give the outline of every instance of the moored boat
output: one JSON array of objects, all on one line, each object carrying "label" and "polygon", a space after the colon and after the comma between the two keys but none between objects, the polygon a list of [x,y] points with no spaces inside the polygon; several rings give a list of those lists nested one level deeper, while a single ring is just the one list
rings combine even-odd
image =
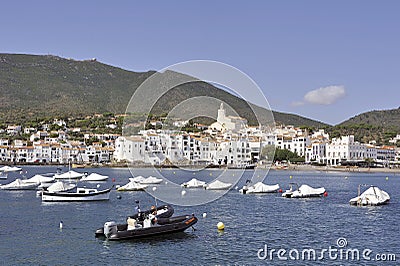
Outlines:
[{"label": "moored boat", "polygon": [[92,173],[88,175],[84,175],[80,180],[81,181],[96,182],[101,181],[105,181],[110,177],[103,175],[101,175],[97,173]]},{"label": "moored boat", "polygon": [[33,190],[37,188],[39,184],[38,183],[26,182],[24,181],[26,180],[18,179],[17,177],[17,179],[10,183],[4,185],[0,185],[0,189],[5,190]]},{"label": "moored boat", "polygon": [[117,188],[117,191],[142,191],[146,189],[149,186],[145,185],[135,182],[131,181],[125,185],[121,186]]},{"label": "moored boat", "polygon": [[290,186],[289,190],[286,190],[282,195],[283,197],[292,198],[304,198],[315,197],[326,196],[327,194],[325,188],[321,187],[322,188],[314,188],[304,184],[299,187],[297,183],[290,183],[289,186]]},{"label": "moored boat", "polygon": [[15,166],[6,166],[8,165],[4,166],[0,168],[0,172],[6,173],[8,172],[12,172],[21,171],[22,169],[22,168]]},{"label": "moored boat", "polygon": [[78,187],[75,192],[55,192],[43,191],[42,194],[42,201],[68,201],[66,202],[75,201],[100,201],[109,200],[109,196],[112,188],[109,188],[104,190],[100,190],[100,191],[95,188],[90,188]]},{"label": "moored boat", "polygon": [[144,185],[153,184],[160,184],[163,180],[164,179],[153,177],[154,176],[150,176],[138,182],[141,184],[146,184]]},{"label": "moored boat", "polygon": [[361,190],[361,186],[367,186],[365,185],[359,185],[358,192],[358,196],[354,198],[353,198],[348,202],[352,205],[365,206],[371,205],[369,206],[374,206],[388,204],[390,200],[390,197],[388,193],[375,186],[371,186],[365,191],[361,194],[360,195]]},{"label": "moored boat", "polygon": [[182,183],[181,186],[181,187],[190,188],[200,188],[205,187],[203,186],[207,183],[206,182],[198,180],[194,178],[190,180],[190,181]]},{"label": "moored boat", "polygon": [[169,234],[177,232],[181,232],[192,226],[197,222],[197,218],[193,215],[186,215],[171,217],[174,210],[170,205],[164,205],[157,208],[153,207],[151,209],[128,217],[126,223],[122,224],[118,224],[113,221],[106,222],[103,227],[100,228],[95,231],[95,236],[100,238],[105,238],[109,240],[121,240],[136,239],[144,237],[149,237],[164,234]]},{"label": "moored boat", "polygon": [[84,175],[83,173],[79,173],[72,170],[68,170],[70,171],[60,174],[55,174],[54,177],[56,179],[78,179],[83,177]]},{"label": "moored boat", "polygon": [[232,185],[231,183],[227,183],[217,180],[208,184],[204,185],[204,188],[208,190],[224,190],[229,189]]},{"label": "moored boat", "polygon": [[273,185],[268,185],[264,184],[261,182],[257,182],[256,184],[249,186],[247,185],[243,186],[243,188],[239,190],[239,192],[244,194],[261,193],[273,193],[278,191],[280,187],[279,188],[279,184]]}]

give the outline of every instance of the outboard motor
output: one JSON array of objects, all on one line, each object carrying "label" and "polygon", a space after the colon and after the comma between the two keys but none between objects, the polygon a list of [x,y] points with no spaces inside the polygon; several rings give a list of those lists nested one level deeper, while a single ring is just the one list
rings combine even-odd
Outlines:
[{"label": "outboard motor", "polygon": [[117,233],[117,224],[113,221],[109,221],[104,224],[104,236],[105,234],[106,238],[108,238],[113,234]]}]

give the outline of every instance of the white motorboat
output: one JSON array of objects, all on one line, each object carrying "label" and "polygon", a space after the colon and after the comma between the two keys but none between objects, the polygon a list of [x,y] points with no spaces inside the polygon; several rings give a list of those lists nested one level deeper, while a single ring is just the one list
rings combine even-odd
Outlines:
[{"label": "white motorboat", "polygon": [[137,177],[130,178],[128,179],[132,182],[134,182],[139,183],[144,180],[146,179],[142,176],[135,176]]},{"label": "white motorboat", "polygon": [[95,188],[78,187],[76,192],[56,192],[42,191],[42,201],[49,202],[58,202],[63,201],[61,202],[82,201],[100,201],[109,200],[109,196],[112,188],[105,189],[100,191]]},{"label": "white motorboat", "polygon": [[163,180],[164,179],[153,177],[154,176],[150,176],[146,178],[139,182],[141,184],[160,184]]},{"label": "white motorboat", "polygon": [[47,191],[52,192],[63,192],[71,190],[75,188],[76,186],[77,185],[73,183],[69,183],[60,181],[56,181],[56,182],[47,187]]},{"label": "white motorboat", "polygon": [[130,181],[130,182],[125,185],[118,188],[117,187],[117,191],[139,191],[144,190],[149,186],[141,184],[137,182]]},{"label": "white motorboat", "polygon": [[84,174],[83,173],[79,173],[72,170],[69,171],[61,174],[55,174],[54,177],[56,179],[77,179],[82,178]]},{"label": "white motorboat", "polygon": [[194,178],[190,180],[190,181],[182,183],[181,186],[181,187],[190,188],[200,188],[205,187],[203,186],[207,183],[206,182],[198,180]]},{"label": "white motorboat", "polygon": [[39,184],[35,183],[27,182],[24,181],[26,180],[17,179],[12,182],[8,184],[2,185],[0,185],[0,189],[5,190],[33,190],[37,188]]},{"label": "white motorboat", "polygon": [[239,192],[244,194],[261,193],[273,193],[278,191],[280,187],[279,188],[279,184],[273,185],[268,185],[264,184],[261,182],[257,182],[256,184],[249,186],[245,185],[242,189],[239,190]]},{"label": "white motorboat", "polygon": [[298,184],[294,183],[290,183],[290,189],[285,191],[282,195],[283,197],[294,198],[302,198],[315,197],[326,196],[327,194],[325,188],[321,187],[322,188],[313,188],[309,186],[304,184],[299,187],[298,188]]},{"label": "white motorboat", "polygon": [[55,178],[53,177],[48,177],[41,175],[38,174],[28,179],[22,181],[29,183],[35,183],[39,185],[43,184],[44,183],[50,183],[54,182]]},{"label": "white motorboat", "polygon": [[231,183],[227,183],[217,180],[208,184],[204,185],[204,188],[208,190],[224,190],[229,189],[232,185]]},{"label": "white motorboat", "polygon": [[366,206],[369,205],[383,205],[389,203],[390,199],[390,197],[388,193],[375,186],[371,186],[365,191],[361,194],[360,195],[361,190],[361,186],[367,186],[365,185],[359,185],[358,192],[358,196],[354,198],[353,198],[348,202],[352,205]]},{"label": "white motorboat", "polygon": [[95,182],[100,181],[104,181],[108,179],[110,177],[103,175],[101,175],[97,173],[92,173],[88,175],[84,175],[80,180],[81,181],[93,181]]},{"label": "white motorboat", "polygon": [[12,172],[21,171],[22,169],[22,168],[14,166],[4,166],[0,168],[0,172],[5,172],[3,173]]}]

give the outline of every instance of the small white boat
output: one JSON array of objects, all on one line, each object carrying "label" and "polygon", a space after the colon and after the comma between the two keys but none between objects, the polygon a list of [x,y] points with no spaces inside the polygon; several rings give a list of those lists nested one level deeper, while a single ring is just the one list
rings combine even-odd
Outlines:
[{"label": "small white boat", "polygon": [[204,188],[208,190],[224,190],[229,189],[232,185],[231,183],[227,183],[217,180],[208,184],[204,185]]},{"label": "small white boat", "polygon": [[68,183],[60,181],[58,181],[54,183],[47,187],[47,191],[52,192],[63,192],[71,190],[75,188],[76,186],[76,185],[72,183]]},{"label": "small white boat", "polygon": [[141,184],[160,184],[163,180],[164,179],[153,177],[154,176],[150,176],[146,178],[139,182]]},{"label": "small white boat", "polygon": [[100,191],[95,188],[90,188],[78,187],[76,192],[56,192],[42,191],[42,201],[49,202],[57,202],[86,201],[100,201],[109,200],[109,196],[112,188],[105,189]]},{"label": "small white boat", "polygon": [[139,183],[144,180],[146,179],[142,176],[135,176],[137,177],[130,178],[128,179],[132,182],[134,182]]},{"label": "small white boat", "polygon": [[322,188],[313,188],[305,184],[298,187],[298,184],[294,183],[290,183],[290,189],[285,191],[282,195],[283,197],[292,198],[302,198],[315,197],[319,197],[325,195],[327,195],[326,192],[325,188],[321,187]]},{"label": "small white boat", "polygon": [[54,182],[55,178],[53,177],[48,177],[41,175],[38,174],[28,179],[24,180],[24,182],[31,183],[37,183],[39,185],[45,183],[50,183]]},{"label": "small white boat", "polygon": [[131,181],[125,185],[118,188],[117,187],[117,191],[140,191],[144,190],[149,186],[145,185],[135,182]]},{"label": "small white boat", "polygon": [[261,182],[257,182],[256,184],[249,186],[245,185],[242,189],[239,190],[239,192],[244,194],[261,193],[273,193],[278,191],[280,187],[279,188],[279,184],[273,185],[268,185],[264,184]]},{"label": "small white boat", "polygon": [[14,166],[4,166],[0,168],[0,172],[5,172],[3,173],[12,172],[21,171],[22,169],[22,168]]},{"label": "small white boat", "polygon": [[61,174],[55,174],[54,177],[56,179],[77,179],[82,178],[84,174],[83,173],[79,173],[72,170],[69,171]]},{"label": "small white boat", "polygon": [[190,181],[182,183],[181,186],[181,187],[190,188],[200,188],[205,187],[203,186],[207,183],[206,182],[198,180],[194,178],[190,180]]},{"label": "small white boat", "polygon": [[88,175],[84,175],[80,180],[81,181],[104,181],[108,179],[110,177],[103,175],[101,175],[96,173],[92,173]]},{"label": "small white boat", "polygon": [[0,172],[0,180],[4,180],[8,178],[8,174],[3,172]]},{"label": "small white boat", "polygon": [[26,180],[17,179],[12,182],[8,184],[2,185],[0,185],[0,189],[5,190],[33,190],[37,188],[39,184],[35,183],[27,182],[24,181]]},{"label": "small white boat", "polygon": [[370,186],[366,191],[361,194],[360,195],[362,185],[359,185],[358,192],[358,196],[350,200],[349,203],[352,205],[366,206],[371,205],[383,205],[389,203],[390,199],[390,197],[388,193],[375,186]]}]

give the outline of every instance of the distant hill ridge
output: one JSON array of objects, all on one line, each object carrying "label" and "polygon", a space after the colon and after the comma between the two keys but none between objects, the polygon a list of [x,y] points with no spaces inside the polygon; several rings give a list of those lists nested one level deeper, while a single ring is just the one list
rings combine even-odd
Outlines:
[{"label": "distant hill ridge", "polygon": [[[53,116],[82,116],[105,112],[124,113],[127,105],[133,93],[140,84],[155,72],[151,71],[145,72],[133,72],[101,63],[94,59],[80,61],[49,55],[0,54],[0,122],[7,123],[12,123],[16,121]],[[228,103],[242,116],[248,119],[250,123],[255,122],[250,108],[242,100],[225,91],[203,82],[181,86],[159,101],[153,111],[160,113],[166,113],[181,101],[196,96],[206,96],[215,97]],[[297,115],[278,112],[273,112],[276,123],[298,126],[325,127],[329,125]]]}]

